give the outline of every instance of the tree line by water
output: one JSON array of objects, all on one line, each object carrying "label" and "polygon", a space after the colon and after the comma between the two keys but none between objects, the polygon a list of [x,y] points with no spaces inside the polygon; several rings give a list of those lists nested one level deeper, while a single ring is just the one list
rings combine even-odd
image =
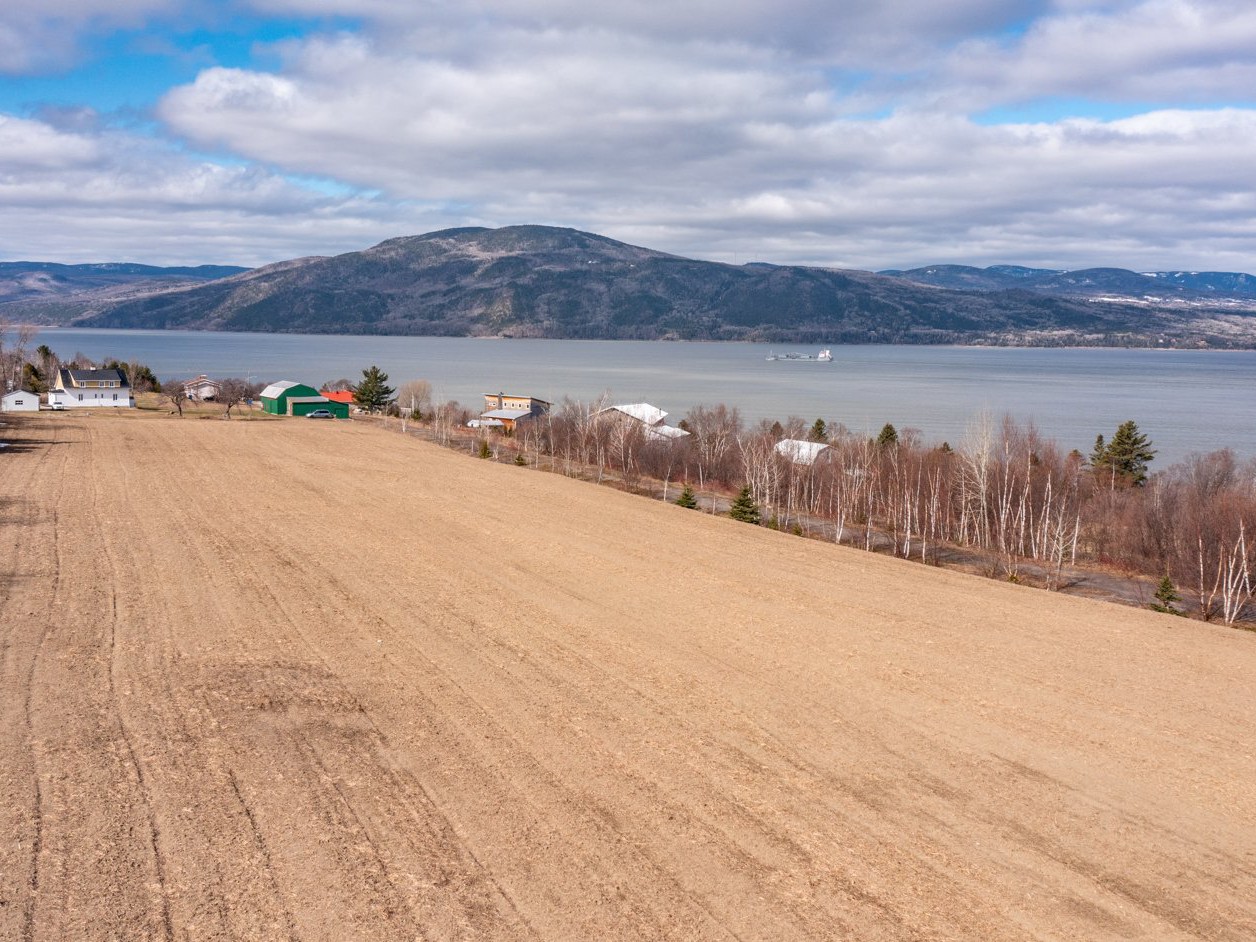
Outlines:
[{"label": "tree line by water", "polygon": [[[729,510],[736,520],[820,533],[836,541],[934,564],[955,547],[978,551],[991,574],[1019,582],[1031,576],[1051,590],[1062,587],[1068,566],[1096,565],[1160,580],[1155,609],[1235,624],[1248,616],[1256,590],[1256,547],[1247,532],[1256,528],[1256,461],[1241,462],[1229,448],[1193,455],[1153,474],[1154,445],[1132,420],[1120,424],[1109,440],[1100,432],[1089,455],[1062,447],[1029,424],[981,414],[958,445],[926,443],[918,431],[886,425],[875,438],[822,419],[744,422],[737,408],[723,405],[693,407],[678,425],[690,434],[682,438],[660,437],[643,424],[607,410],[608,401],[581,402],[568,399],[546,414],[521,425],[508,444],[520,461],[543,462],[568,474],[612,475],[633,487],[649,479],[680,489],[682,506],[697,506],[696,495],[705,493],[712,508],[720,494],[738,494]],[[424,424],[435,439],[448,444],[474,413],[455,402],[431,404],[431,385],[420,379],[393,390],[386,374],[373,365],[356,385],[344,379],[326,382],[324,388],[351,388],[364,411],[390,412]],[[43,346],[28,359],[20,341],[0,353],[3,371],[36,392],[63,362]],[[64,365],[121,369],[137,391],[152,390],[181,411],[183,380],[160,382],[142,363],[113,360],[97,364],[79,353]],[[227,409],[261,390],[259,384],[228,378],[220,402]],[[778,447],[785,441],[806,441],[822,446],[812,460],[798,460],[798,451]],[[487,454],[488,430],[481,430],[480,454]]]},{"label": "tree line by water", "polygon": [[[1027,423],[981,414],[960,443],[926,444],[918,431],[887,426],[876,436],[859,435],[824,420],[744,423],[736,407],[697,406],[678,424],[691,434],[679,439],[657,437],[644,424],[604,411],[607,403],[566,401],[538,420],[520,424],[511,446],[538,464],[544,459],[568,474],[614,475],[630,486],[652,478],[685,496],[735,494],[733,517],[788,529],[820,531],[833,540],[934,564],[955,547],[976,550],[994,576],[1060,589],[1071,566],[1097,565],[1162,581],[1157,608],[1235,624],[1247,615],[1253,599],[1256,547],[1247,535],[1256,525],[1256,462],[1240,462],[1228,448],[1193,456],[1153,474],[1154,444],[1133,420],[1121,424],[1107,440],[1101,433],[1089,455],[1062,447]],[[777,447],[786,440],[823,444],[813,461],[797,460],[797,450]]]}]

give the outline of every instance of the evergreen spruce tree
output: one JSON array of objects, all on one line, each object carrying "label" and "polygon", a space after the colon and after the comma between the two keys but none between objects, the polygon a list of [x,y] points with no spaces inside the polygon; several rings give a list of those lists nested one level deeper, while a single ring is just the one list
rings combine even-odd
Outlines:
[{"label": "evergreen spruce tree", "polygon": [[1090,466],[1097,469],[1106,467],[1107,461],[1107,445],[1104,436],[1101,434],[1096,437],[1095,444],[1089,459]]},{"label": "evergreen spruce tree", "polygon": [[373,364],[369,369],[363,370],[363,380],[353,390],[354,403],[366,412],[377,412],[385,410],[394,398],[396,390],[387,385],[388,375]]},{"label": "evergreen spruce tree", "polygon": [[698,505],[696,495],[691,485],[686,483],[683,488],[681,493],[675,501],[676,505],[688,509],[697,509]]},{"label": "evergreen spruce tree", "polygon": [[822,443],[827,442],[827,426],[823,418],[817,418],[810,431],[809,437],[812,441]]},{"label": "evergreen spruce tree", "polygon": [[730,508],[729,515],[732,519],[756,525],[760,524],[760,514],[759,509],[752,496],[750,486],[746,485],[742,489]]},{"label": "evergreen spruce tree", "polygon": [[478,450],[478,456],[482,459],[487,459],[491,457],[492,452],[487,439],[481,439]]},{"label": "evergreen spruce tree", "polygon": [[1154,459],[1155,451],[1150,440],[1145,434],[1141,433],[1133,420],[1129,420],[1120,425],[1107,447],[1106,454],[1108,464],[1116,473],[1124,477],[1135,486],[1142,486],[1147,481],[1147,465]]},{"label": "evergreen spruce tree", "polygon": [[876,440],[876,446],[883,448],[898,446],[899,438],[896,428],[892,424],[887,422],[883,427]]},{"label": "evergreen spruce tree", "polygon": [[1110,483],[1114,488],[1118,481],[1134,486],[1143,486],[1147,481],[1147,464],[1153,460],[1155,453],[1151,442],[1145,434],[1141,433],[1133,419],[1120,424],[1110,442],[1105,442],[1104,436],[1098,435],[1089,462],[1092,471],[1110,477]]},{"label": "evergreen spruce tree", "polygon": [[47,392],[48,388],[44,375],[35,364],[28,362],[22,366],[21,388],[37,394]]},{"label": "evergreen spruce tree", "polygon": [[1175,603],[1181,600],[1181,596],[1177,593],[1174,585],[1169,576],[1165,575],[1160,582],[1154,597],[1156,601],[1150,604],[1150,608],[1156,611],[1180,616],[1185,614],[1173,607]]}]

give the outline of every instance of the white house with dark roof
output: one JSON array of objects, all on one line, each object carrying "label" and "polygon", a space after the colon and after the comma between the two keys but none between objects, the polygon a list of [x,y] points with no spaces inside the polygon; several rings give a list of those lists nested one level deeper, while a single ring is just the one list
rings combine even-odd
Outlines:
[{"label": "white house with dark roof", "polygon": [[115,369],[89,370],[63,368],[59,368],[53,388],[48,393],[48,405],[53,408],[132,408],[135,404],[129,384],[123,374]]}]

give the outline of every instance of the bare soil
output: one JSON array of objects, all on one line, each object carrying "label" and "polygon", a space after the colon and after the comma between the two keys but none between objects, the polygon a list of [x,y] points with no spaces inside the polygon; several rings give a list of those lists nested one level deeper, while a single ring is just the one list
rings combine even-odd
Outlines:
[{"label": "bare soil", "polygon": [[3,416],[0,456],[0,940],[57,939],[1156,939],[1256,939],[1256,635],[1009,585],[754,528],[563,478],[473,459],[355,422],[181,420],[164,414]]}]

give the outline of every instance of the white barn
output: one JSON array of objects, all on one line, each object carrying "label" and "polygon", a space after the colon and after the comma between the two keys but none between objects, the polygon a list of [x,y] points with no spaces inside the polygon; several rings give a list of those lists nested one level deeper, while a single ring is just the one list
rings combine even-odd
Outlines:
[{"label": "white barn", "polygon": [[20,390],[16,390],[0,397],[0,412],[35,412],[39,410],[40,398],[38,394]]}]

